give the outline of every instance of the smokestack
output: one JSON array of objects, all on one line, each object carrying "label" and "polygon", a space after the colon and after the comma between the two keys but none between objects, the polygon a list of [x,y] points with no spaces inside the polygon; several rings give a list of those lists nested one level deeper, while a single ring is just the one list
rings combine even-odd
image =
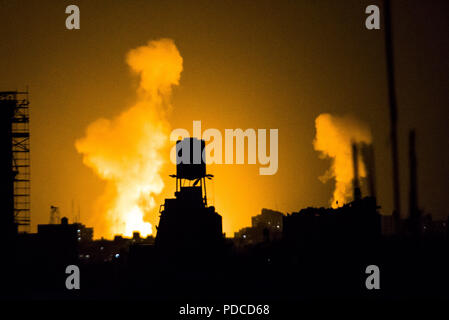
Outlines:
[{"label": "smokestack", "polygon": [[368,187],[368,195],[376,199],[376,192],[375,173],[375,169],[374,150],[373,146],[365,143],[362,143],[360,146],[362,158],[365,165],[366,171],[366,176]]},{"label": "smokestack", "polygon": [[400,197],[399,174],[398,153],[397,130],[397,120],[398,122],[396,99],[394,70],[393,47],[392,38],[391,40],[392,29],[391,24],[390,1],[386,0],[385,1],[384,5],[385,41],[387,73],[388,85],[388,93],[390,112],[390,133],[392,156],[393,178],[393,199],[394,209],[393,214],[394,228],[396,233],[399,233],[400,217]]},{"label": "smokestack", "polygon": [[415,142],[415,130],[410,130],[409,135],[409,160],[410,180],[409,203],[409,213],[410,225],[412,229],[411,231],[413,235],[418,236],[421,230],[420,221],[421,220],[420,213],[418,207],[417,179],[417,166]]},{"label": "smokestack", "polygon": [[354,171],[353,182],[354,201],[360,200],[361,198],[361,193],[359,181],[358,157],[358,149],[356,143],[353,142],[352,145],[353,166]]},{"label": "smokestack", "polygon": [[[327,157],[332,159],[331,167],[324,175],[318,178],[324,183],[330,179],[335,179],[335,188],[330,203],[333,208],[338,208],[338,203],[343,204],[353,200],[354,183],[353,179],[354,175],[353,169],[349,164],[353,161],[352,156],[352,144],[355,143],[359,145],[362,143],[368,144],[372,144],[372,137],[369,127],[364,123],[358,119],[348,115],[341,117],[328,114],[321,114],[315,119],[316,135],[313,143],[315,150],[319,151],[322,157]],[[359,156],[359,161],[357,171],[357,175],[358,179],[366,177],[366,171]]]}]

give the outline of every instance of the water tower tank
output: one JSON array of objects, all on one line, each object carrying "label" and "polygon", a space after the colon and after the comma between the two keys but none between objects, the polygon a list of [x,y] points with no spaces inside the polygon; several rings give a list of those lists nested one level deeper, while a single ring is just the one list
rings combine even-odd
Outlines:
[{"label": "water tower tank", "polygon": [[206,164],[203,158],[203,152],[205,148],[205,141],[194,138],[185,138],[182,140],[178,140],[176,144],[176,149],[177,155],[176,159],[177,163],[176,171],[176,175],[178,179],[183,179],[194,180],[206,177]]}]

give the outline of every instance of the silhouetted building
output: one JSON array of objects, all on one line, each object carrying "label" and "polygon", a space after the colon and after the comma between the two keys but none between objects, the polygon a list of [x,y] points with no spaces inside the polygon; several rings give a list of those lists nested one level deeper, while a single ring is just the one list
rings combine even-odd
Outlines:
[{"label": "silhouetted building", "polygon": [[82,261],[96,263],[109,262],[119,258],[123,253],[127,251],[133,240],[128,238],[124,238],[121,236],[115,236],[114,240],[101,239],[93,241],[88,242],[80,245],[79,257]]},{"label": "silhouetted building", "polygon": [[382,215],[381,218],[381,227],[382,235],[386,236],[390,236],[394,234],[395,232],[394,223],[394,219],[393,215]]},{"label": "silhouetted building", "polygon": [[38,225],[38,239],[40,247],[42,251],[42,255],[54,262],[58,261],[64,264],[74,262],[77,260],[78,246],[79,239],[78,232],[78,224],[69,224],[67,218],[63,217],[60,224],[42,224]]},{"label": "silhouetted building", "polygon": [[206,173],[206,165],[202,156],[205,144],[203,139],[187,138],[176,143],[177,153],[177,173],[171,177],[176,178],[176,186],[175,199],[166,199],[160,210],[161,214],[156,236],[155,243],[158,252],[168,256],[194,255],[204,256],[216,254],[224,239],[222,232],[222,217],[216,212],[214,207],[207,205],[206,185],[205,180],[213,177]]},{"label": "silhouetted building", "polygon": [[73,264],[78,265],[78,246],[79,244],[77,230],[77,226],[73,224],[69,224],[67,218],[63,217],[60,224],[44,224],[38,225],[37,242],[32,244],[35,248],[35,262],[38,269],[33,271],[39,273],[39,286],[50,288],[64,288],[64,271],[67,266]]},{"label": "silhouetted building", "polygon": [[447,228],[447,221],[445,220],[433,220],[432,215],[428,214],[423,217],[421,222],[420,225],[421,231],[420,229],[420,234],[427,237],[442,238],[446,238]]},{"label": "silhouetted building", "polygon": [[245,227],[234,233],[234,241],[237,245],[241,245],[254,244],[262,241],[263,239],[262,230],[257,229],[252,227]]},{"label": "silhouetted building", "polygon": [[276,240],[280,240],[282,236],[283,223],[283,219],[284,215],[280,212],[264,208],[263,207],[261,214],[251,218],[252,226],[244,228],[234,233],[234,239],[237,245],[241,245],[250,244],[254,244],[262,242],[266,242]]},{"label": "silhouetted building", "polygon": [[283,219],[284,215],[280,212],[264,208],[263,207],[261,214],[253,217],[251,219],[252,223],[252,227],[257,227],[262,226],[262,227],[270,229],[270,231],[282,231],[283,223]]},{"label": "silhouetted building", "polygon": [[366,241],[371,242],[379,239],[381,232],[381,218],[376,206],[375,199],[371,197],[366,197],[335,209],[331,208],[314,208],[310,207],[291,214],[284,217],[283,233],[283,237],[287,242],[301,246],[314,246],[320,243],[327,244],[342,242],[361,242]]}]

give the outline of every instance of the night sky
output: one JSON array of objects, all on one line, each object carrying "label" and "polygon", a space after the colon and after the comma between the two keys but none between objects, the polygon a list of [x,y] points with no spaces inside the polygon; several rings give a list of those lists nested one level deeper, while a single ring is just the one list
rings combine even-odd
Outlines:
[{"label": "night sky", "polygon": [[[82,157],[75,149],[75,141],[84,135],[87,125],[99,118],[112,118],[135,102],[138,80],[124,61],[127,52],[152,40],[167,38],[173,39],[183,59],[183,68],[179,86],[174,88],[172,99],[173,108],[167,115],[171,128],[185,128],[191,132],[193,120],[201,120],[203,129],[279,128],[279,170],[275,176],[259,176],[259,165],[212,165],[208,171],[216,176],[208,186],[209,198],[223,218],[223,229],[229,235],[250,223],[250,218],[266,207],[288,213],[309,206],[328,206],[333,188],[331,181],[324,185],[318,178],[329,168],[329,160],[321,159],[313,147],[315,119],[319,114],[352,115],[367,123],[371,128],[376,156],[378,200],[382,213],[390,214],[392,210],[391,163],[383,22],[380,30],[366,30],[365,25],[365,7],[371,4],[382,5],[379,1],[72,1],[2,1],[0,5],[0,91],[29,89],[31,106],[32,231],[40,223],[48,223],[50,205],[59,206],[62,214],[72,218],[72,201],[81,208],[81,222],[91,226],[90,216],[97,198],[102,194],[105,183],[83,164]],[[449,100],[449,1],[392,1],[393,33],[399,125],[402,215],[408,210],[408,131],[415,127],[417,135],[419,206],[426,213],[432,213],[437,220],[448,217],[447,196],[449,188],[448,104]],[[155,226],[158,222],[158,208],[164,198],[173,196],[175,185],[168,175],[175,172],[175,166],[168,161],[161,171],[166,187],[156,198],[157,206],[147,218]],[[70,4],[78,4],[81,14],[81,30],[65,29],[65,7]]]}]

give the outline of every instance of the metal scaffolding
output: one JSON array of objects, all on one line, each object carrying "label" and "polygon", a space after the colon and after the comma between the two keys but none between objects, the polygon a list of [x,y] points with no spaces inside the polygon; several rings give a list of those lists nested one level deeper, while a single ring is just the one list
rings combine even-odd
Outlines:
[{"label": "metal scaffolding", "polygon": [[29,120],[29,107],[28,92],[9,91],[7,92],[0,92],[0,103],[10,110],[6,114],[9,119],[6,120],[7,126],[10,126],[10,133],[11,143],[6,144],[11,147],[11,150],[5,150],[7,154],[11,154],[11,173],[13,185],[13,208],[14,220],[19,232],[30,232],[30,163],[30,143]]},{"label": "metal scaffolding", "polygon": [[16,107],[15,110],[12,125],[12,138],[13,170],[15,171],[14,188],[14,217],[20,231],[25,231],[29,232],[30,226],[30,143],[29,120],[29,107],[28,92],[23,93],[17,93]]}]

